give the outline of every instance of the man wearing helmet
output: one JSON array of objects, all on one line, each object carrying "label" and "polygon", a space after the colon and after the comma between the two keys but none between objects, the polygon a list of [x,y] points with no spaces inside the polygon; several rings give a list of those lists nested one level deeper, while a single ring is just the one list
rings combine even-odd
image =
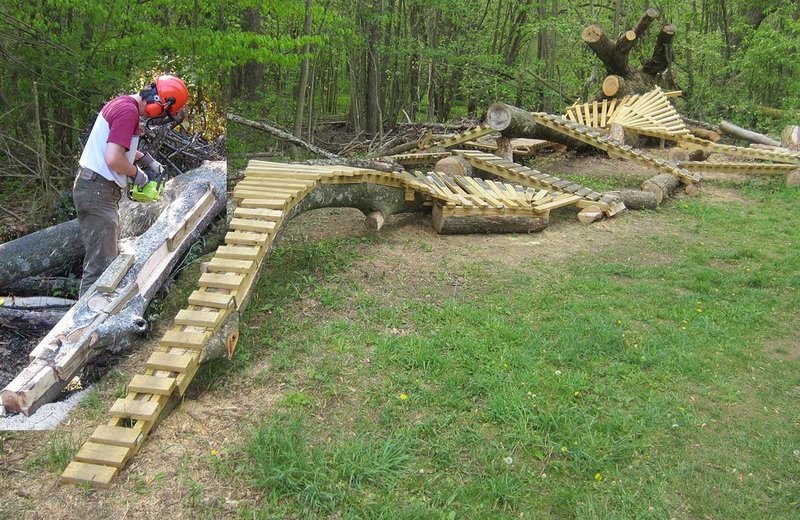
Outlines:
[{"label": "man wearing helmet", "polygon": [[162,122],[173,120],[188,100],[189,94],[184,82],[175,76],[161,75],[137,94],[119,96],[108,102],[98,115],[80,158],[80,169],[73,188],[73,195],[85,252],[80,293],[81,297],[118,254],[118,206],[122,192],[131,181],[141,187],[148,183],[148,174],[158,173],[162,166],[149,155],[137,150],[140,132],[140,117]]}]

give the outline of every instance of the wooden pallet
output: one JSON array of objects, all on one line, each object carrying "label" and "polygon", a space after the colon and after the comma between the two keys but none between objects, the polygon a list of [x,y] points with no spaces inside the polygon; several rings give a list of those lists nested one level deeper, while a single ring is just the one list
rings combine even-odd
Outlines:
[{"label": "wooden pallet", "polygon": [[405,166],[432,165],[442,159],[453,155],[449,152],[418,152],[416,153],[399,154],[397,155],[391,156],[392,160],[398,164]]},{"label": "wooden pallet", "polygon": [[683,120],[660,88],[656,87],[655,89],[642,95],[636,99],[623,104],[619,110],[608,121],[609,125],[618,124],[630,130],[650,130],[678,136],[690,133]]},{"label": "wooden pallet", "polygon": [[536,122],[553,130],[605,151],[611,156],[633,161],[655,169],[659,171],[677,176],[685,184],[699,184],[702,178],[699,174],[689,172],[681,168],[675,163],[655,158],[638,149],[617,143],[602,131],[581,125],[561,117],[544,113],[533,113]]}]

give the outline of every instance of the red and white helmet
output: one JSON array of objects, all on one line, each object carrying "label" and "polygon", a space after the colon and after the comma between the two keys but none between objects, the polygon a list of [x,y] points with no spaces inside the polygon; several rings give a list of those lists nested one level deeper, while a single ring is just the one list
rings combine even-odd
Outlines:
[{"label": "red and white helmet", "polygon": [[151,84],[149,91],[143,98],[146,103],[145,110],[145,115],[149,118],[155,118],[169,115],[173,116],[177,115],[178,111],[185,105],[189,98],[189,92],[184,82],[179,77],[164,74],[157,77],[154,83]]}]

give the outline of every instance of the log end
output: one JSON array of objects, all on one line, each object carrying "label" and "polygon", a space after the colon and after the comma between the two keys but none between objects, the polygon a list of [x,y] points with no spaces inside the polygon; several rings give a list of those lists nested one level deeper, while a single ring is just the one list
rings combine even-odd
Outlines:
[{"label": "log end", "polygon": [[649,18],[654,19],[658,18],[660,15],[659,11],[655,8],[649,8],[645,11],[645,15]]},{"label": "log end", "polygon": [[497,131],[502,131],[509,127],[512,121],[512,112],[510,107],[504,103],[494,103],[487,109],[486,122],[491,128]]},{"label": "log end", "polygon": [[608,97],[613,97],[617,95],[620,91],[624,83],[624,79],[622,77],[615,75],[608,75],[603,82],[602,87],[603,94]]},{"label": "log end", "polygon": [[587,43],[595,43],[601,40],[603,36],[603,30],[600,26],[595,24],[591,24],[584,29],[581,35],[582,39]]},{"label": "log end", "polygon": [[227,337],[225,342],[227,351],[228,359],[232,359],[236,347],[238,343],[239,337],[239,330],[237,329],[232,331],[231,331]]},{"label": "log end", "polygon": [[368,215],[365,219],[364,224],[366,229],[370,231],[375,232],[380,230],[384,224],[385,218],[382,212],[378,211],[374,211]]},{"label": "log end", "polygon": [[604,214],[603,210],[596,206],[590,206],[583,209],[578,213],[577,218],[580,223],[587,225],[600,220],[604,218]]},{"label": "log end", "polygon": [[441,159],[437,162],[434,167],[435,172],[444,174],[450,176],[471,176],[473,171],[470,163],[460,156],[452,156]]},{"label": "log end", "polygon": [[678,163],[683,162],[688,162],[690,159],[690,155],[689,151],[683,148],[678,147],[674,147],[669,150],[668,155],[668,159],[669,161]]},{"label": "log end", "polygon": [[665,24],[661,29],[661,33],[663,34],[672,36],[672,35],[676,34],[677,30],[676,26],[675,26],[671,24]]},{"label": "log end", "polygon": [[795,187],[800,186],[800,169],[791,172],[787,174],[786,181],[786,185],[790,187]]}]

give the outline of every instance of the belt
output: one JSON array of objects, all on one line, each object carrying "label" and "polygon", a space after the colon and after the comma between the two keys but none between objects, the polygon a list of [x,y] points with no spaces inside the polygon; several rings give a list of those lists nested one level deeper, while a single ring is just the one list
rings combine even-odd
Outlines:
[{"label": "belt", "polygon": [[87,168],[81,167],[79,170],[78,177],[81,179],[87,180],[100,183],[109,184],[117,188],[119,188],[118,184],[115,181],[107,179],[98,173],[92,170]]}]

